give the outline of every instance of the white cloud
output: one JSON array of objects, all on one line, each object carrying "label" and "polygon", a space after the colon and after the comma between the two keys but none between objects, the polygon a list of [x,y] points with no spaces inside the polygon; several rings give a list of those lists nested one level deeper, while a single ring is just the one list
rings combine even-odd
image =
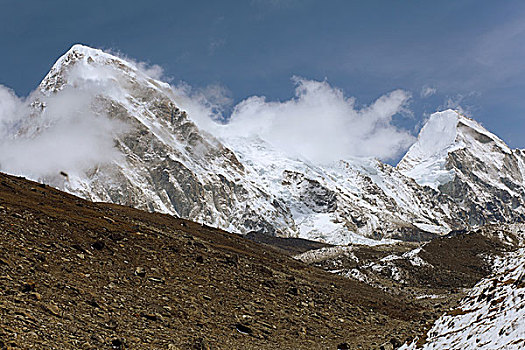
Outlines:
[{"label": "white cloud", "polygon": [[0,158],[0,169],[11,174],[23,175],[36,180],[56,175],[63,171],[70,174],[83,172],[98,164],[103,164],[118,159],[121,155],[114,146],[114,136],[126,129],[121,122],[108,118],[103,111],[94,108],[99,87],[86,85],[83,89],[67,87],[58,94],[45,97],[36,92],[26,100],[42,102],[46,106],[41,113],[38,105],[33,108],[27,105],[25,100],[18,98],[4,87],[0,86]]},{"label": "white cloud", "polygon": [[[290,155],[303,157],[315,162],[321,163],[354,157],[375,157],[385,160],[395,159],[415,140],[411,134],[392,125],[392,117],[398,113],[407,113],[407,104],[411,95],[401,90],[395,90],[377,99],[374,103],[361,109],[356,108],[354,98],[346,97],[341,90],[333,87],[326,81],[316,81],[299,78],[294,78],[296,85],[295,98],[282,102],[273,102],[258,96],[251,97],[237,104],[234,108],[229,122],[222,126],[210,120],[217,119],[216,114],[204,107],[199,108],[190,107],[190,116],[194,117],[199,126],[221,138],[238,137],[259,137]],[[200,104],[193,99],[193,104]]]},{"label": "white cloud", "polygon": [[4,140],[7,136],[12,134],[14,129],[20,116],[23,112],[24,106],[23,100],[18,98],[13,91],[4,86],[0,85],[0,140]]},{"label": "white cloud", "polygon": [[218,124],[224,120],[224,115],[226,108],[232,105],[233,101],[231,97],[231,93],[225,86],[218,84],[213,84],[201,89],[197,89],[184,82],[180,82],[179,84],[171,86],[173,91],[177,97],[177,102],[181,108],[188,112],[193,121],[201,128],[205,130],[212,131],[216,130]]},{"label": "white cloud", "polygon": [[165,78],[164,75],[164,71],[162,67],[158,65],[155,64],[151,65],[147,63],[143,62],[133,62],[140,71],[141,71],[150,77],[157,80],[161,80]]},{"label": "white cloud", "polygon": [[156,80],[170,80],[164,74],[164,69],[160,65],[148,63],[149,62],[139,61],[129,57],[123,53],[117,50],[112,49],[108,49],[107,52],[128,62],[132,64],[140,71],[150,77]]},{"label": "white cloud", "polygon": [[428,86],[424,86],[421,90],[420,95],[422,98],[426,98],[431,96],[435,94],[436,94],[437,90],[436,88]]}]

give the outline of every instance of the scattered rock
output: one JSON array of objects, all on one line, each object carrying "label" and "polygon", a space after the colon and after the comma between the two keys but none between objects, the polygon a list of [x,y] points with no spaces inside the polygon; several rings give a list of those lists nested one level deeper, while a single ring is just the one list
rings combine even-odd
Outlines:
[{"label": "scattered rock", "polygon": [[146,273],[146,270],[142,267],[136,267],[135,271],[135,275],[136,275],[140,277],[145,277]]},{"label": "scattered rock", "polygon": [[390,342],[386,342],[382,344],[381,344],[379,348],[381,350],[394,350],[394,345]]},{"label": "scattered rock", "polygon": [[157,321],[158,319],[157,315],[152,313],[143,313],[141,316],[149,320],[153,321]]},{"label": "scattered rock", "polygon": [[242,324],[238,323],[235,326],[236,329],[239,333],[247,335],[251,335],[253,333],[252,329]]},{"label": "scattered rock", "polygon": [[124,339],[122,338],[112,338],[110,342],[112,348],[115,349],[124,349],[125,343]]},{"label": "scattered rock", "polygon": [[55,316],[60,316],[60,310],[58,306],[54,304],[45,304],[44,307],[44,309],[50,313]]},{"label": "scattered rock", "polygon": [[162,278],[155,277],[152,277],[148,278],[148,280],[156,283],[165,283],[165,280]]},{"label": "scattered rock", "polygon": [[28,293],[34,291],[35,289],[36,284],[35,281],[29,280],[27,281],[21,285],[20,290],[25,293]]},{"label": "scattered rock", "polygon": [[396,349],[402,346],[402,342],[397,338],[396,337],[392,337],[390,340],[390,342],[393,346],[395,350]]},{"label": "scattered rock", "polygon": [[197,350],[211,350],[211,347],[206,339],[202,338],[199,338],[195,339],[192,349]]},{"label": "scattered rock", "polygon": [[288,293],[295,296],[299,295],[299,292],[297,287],[291,287],[288,289]]},{"label": "scattered rock", "polygon": [[91,244],[91,247],[96,250],[101,250],[105,247],[105,243],[104,242],[99,240],[100,241],[97,241]]}]

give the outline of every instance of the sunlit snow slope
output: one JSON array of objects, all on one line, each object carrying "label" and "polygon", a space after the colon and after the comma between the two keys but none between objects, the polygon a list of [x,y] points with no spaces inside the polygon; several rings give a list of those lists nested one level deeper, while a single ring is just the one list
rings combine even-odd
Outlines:
[{"label": "sunlit snow slope", "polygon": [[[495,259],[494,264],[495,274],[479,282],[460,303],[459,307],[449,312],[437,320],[428,334],[422,349],[455,349],[459,350],[478,349],[496,350],[501,349],[525,349],[525,248],[521,248],[516,251]],[[519,245],[523,247],[523,226],[514,226],[515,236],[508,238],[521,240]],[[400,349],[409,350],[419,348],[415,344],[405,345]]]}]

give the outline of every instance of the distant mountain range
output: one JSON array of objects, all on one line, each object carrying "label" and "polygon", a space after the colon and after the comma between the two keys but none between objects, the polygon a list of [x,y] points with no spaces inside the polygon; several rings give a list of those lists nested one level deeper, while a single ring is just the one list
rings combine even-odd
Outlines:
[{"label": "distant mountain range", "polygon": [[422,129],[418,139],[395,168],[375,159],[347,159],[321,166],[283,154],[261,139],[242,137],[219,139],[199,129],[188,114],[181,110],[177,96],[168,84],[151,78],[133,64],[103,51],[76,44],[57,61],[29,101],[32,111],[26,122],[18,126],[16,138],[32,138],[50,125],[39,123],[39,116],[48,113],[46,100],[70,94],[88,84],[97,86],[96,97],[90,105],[93,110],[125,125],[125,131],[114,135],[114,143],[121,156],[81,172],[63,169],[64,173],[44,177],[39,180],[90,200],[111,202],[174,215],[239,233],[259,232],[284,237],[297,237],[337,244],[358,243],[374,244],[380,239],[423,240],[455,230],[466,229],[489,223],[508,223],[525,221],[525,151],[512,150],[501,140],[473,120],[451,109],[433,114]]}]

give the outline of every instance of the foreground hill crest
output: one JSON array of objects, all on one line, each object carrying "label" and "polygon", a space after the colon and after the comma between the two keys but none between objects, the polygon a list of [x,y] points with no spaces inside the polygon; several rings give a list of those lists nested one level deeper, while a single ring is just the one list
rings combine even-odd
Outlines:
[{"label": "foreground hill crest", "polygon": [[[96,94],[90,107],[126,125],[126,131],[115,134],[113,140],[120,156],[82,172],[63,171],[69,174],[68,178],[58,175],[39,179],[54,186],[95,201],[107,201],[175,215],[241,233],[256,231],[282,236],[295,236],[335,243],[361,242],[372,243],[377,239],[421,240],[456,229],[480,225],[489,222],[515,222],[524,219],[523,154],[522,150],[511,150],[498,138],[473,121],[450,110],[434,114],[422,130],[419,138],[396,168],[372,159],[350,159],[324,166],[318,166],[285,156],[260,139],[237,138],[220,140],[199,129],[181,108],[177,96],[168,84],[152,79],[135,65],[115,56],[81,45],[75,45],[59,59],[40,85],[40,96],[33,97],[33,121],[46,111],[45,99],[64,97],[88,86],[95,86]],[[21,131],[20,137],[37,132],[46,125]],[[441,140],[434,148],[430,147],[435,139]]]}]

